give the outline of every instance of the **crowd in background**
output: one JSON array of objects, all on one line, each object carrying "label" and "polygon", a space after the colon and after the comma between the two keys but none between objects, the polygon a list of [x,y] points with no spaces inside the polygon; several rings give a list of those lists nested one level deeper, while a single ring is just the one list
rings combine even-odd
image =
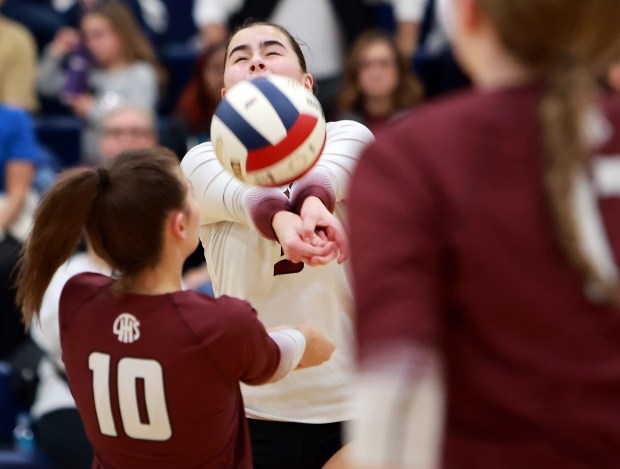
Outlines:
[{"label": "crowd in background", "polygon": [[[432,64],[428,57],[441,55],[440,63],[446,61],[433,3],[426,0],[381,2],[331,2],[327,0],[311,2],[274,1],[174,2],[174,6],[162,0],[84,0],[74,1],[6,0],[0,13],[0,104],[11,108],[3,119],[4,123],[15,113],[19,113],[23,122],[15,137],[7,136],[1,144],[3,161],[2,191],[12,207],[21,207],[32,189],[40,194],[53,182],[58,171],[77,165],[99,165],[106,157],[103,148],[113,142],[119,147],[135,146],[154,138],[182,157],[191,146],[209,139],[210,118],[220,98],[225,43],[230,32],[248,17],[273,20],[288,27],[299,39],[310,70],[316,78],[315,88],[328,120],[351,119],[366,124],[373,132],[425,99],[425,68],[435,74],[442,65]],[[22,336],[18,310],[14,310],[9,278],[20,244],[9,233],[1,243],[11,245],[1,262],[3,304],[2,331],[8,337],[1,343],[0,358],[6,358]],[[130,107],[144,116],[149,125],[127,119],[112,128],[104,123],[119,109]],[[205,283],[199,268],[187,278],[192,287]],[[8,218],[0,214],[0,229],[6,232],[15,213],[8,213]],[[203,255],[198,251],[186,268],[200,267]],[[441,91],[467,84],[455,79]]]},{"label": "crowd in background", "polygon": [[[0,360],[7,359],[26,337],[20,322],[20,312],[15,308],[11,275],[23,238],[18,222],[36,203],[36,197],[48,188],[59,171],[77,165],[96,166],[126,149],[162,145],[171,148],[180,159],[193,145],[209,140],[210,121],[221,95],[226,42],[231,32],[249,17],[273,21],[286,27],[299,38],[310,71],[316,79],[316,92],[328,120],[350,119],[365,124],[375,135],[424,101],[469,85],[469,80],[457,66],[438,18],[435,0],[316,0],[300,2],[289,0],[123,0],[0,0],[0,95],[0,356]],[[66,419],[45,428],[45,414],[72,408],[70,418],[79,426],[66,382],[58,376],[52,362],[60,360],[58,344],[38,342],[51,356],[44,374],[50,378],[47,387],[62,397],[44,400],[40,394],[32,413],[41,422],[42,440],[51,454],[68,455],[59,438],[52,438],[58,425],[69,426]],[[200,246],[186,264],[186,285],[208,290],[208,279]],[[620,89],[620,66],[616,63],[602,80],[611,89]],[[81,447],[82,457],[61,463],[63,467],[86,467],[91,458],[88,448]],[[69,433],[74,449],[89,442]]]}]

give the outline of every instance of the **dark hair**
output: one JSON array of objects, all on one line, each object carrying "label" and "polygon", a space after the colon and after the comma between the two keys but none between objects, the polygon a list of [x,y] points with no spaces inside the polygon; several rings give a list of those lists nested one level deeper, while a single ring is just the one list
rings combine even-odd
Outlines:
[{"label": "dark hair", "polygon": [[226,44],[226,53],[228,57],[228,49],[231,41],[235,34],[242,30],[258,26],[270,26],[282,32],[288,39],[292,46],[295,53],[298,58],[299,63],[303,72],[308,73],[306,61],[298,41],[293,36],[287,29],[275,23],[263,21],[258,21],[252,18],[247,18],[241,26],[237,27],[230,36]]},{"label": "dark hair", "polygon": [[97,15],[106,19],[115,33],[119,37],[126,60],[131,63],[139,61],[143,61],[149,63],[157,72],[160,84],[163,88],[167,81],[167,74],[159,62],[156,54],[149,40],[144,33],[130,8],[118,0],[111,0],[103,2],[97,3],[83,14],[82,21],[89,16],[93,15]]},{"label": "dark hair", "polygon": [[24,323],[30,325],[33,315],[38,315],[43,296],[54,273],[73,252],[84,231],[95,253],[108,263],[119,276],[121,288],[129,286],[133,277],[147,268],[155,266],[160,259],[163,246],[163,227],[169,212],[186,209],[187,186],[183,182],[176,155],[167,149],[159,147],[125,152],[113,159],[108,168],[93,169],[79,168],[67,171],[61,175],[58,181],[43,197],[35,214],[32,231],[22,250],[18,265],[17,290],[17,303],[22,308]]},{"label": "dark hair", "polygon": [[365,114],[364,105],[364,97],[358,81],[360,56],[375,42],[384,42],[390,49],[394,58],[398,72],[398,81],[392,95],[393,113],[410,108],[421,100],[423,93],[421,84],[410,72],[409,62],[401,53],[393,36],[381,30],[368,30],[358,37],[354,43],[347,57],[343,77],[344,82],[338,100],[339,112],[353,111]]},{"label": "dark hair", "polygon": [[219,53],[225,52],[225,43],[221,43],[207,47],[197,58],[195,62],[192,74],[180,97],[175,111],[175,115],[183,119],[193,133],[209,132],[212,117],[218,104],[219,100],[214,98],[205,85],[204,72],[210,63]]},{"label": "dark hair", "polygon": [[540,115],[545,156],[544,181],[559,241],[570,262],[579,270],[589,285],[594,285],[612,301],[620,305],[620,286],[604,279],[581,245],[577,231],[577,216],[571,205],[576,173],[587,164],[590,154],[591,143],[587,137],[584,120],[596,103],[595,78],[617,53],[620,47],[620,35],[617,22],[620,15],[620,2],[605,0],[572,0],[568,2],[553,0],[524,1],[520,0],[477,0],[480,7],[493,23],[504,46],[516,59],[544,77],[548,83],[548,90],[541,103]]}]

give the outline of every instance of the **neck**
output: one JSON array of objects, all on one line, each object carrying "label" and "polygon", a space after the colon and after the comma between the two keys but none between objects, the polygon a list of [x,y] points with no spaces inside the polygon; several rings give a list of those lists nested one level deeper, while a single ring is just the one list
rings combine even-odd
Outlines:
[{"label": "neck", "polygon": [[185,257],[180,249],[170,248],[164,250],[158,263],[154,266],[144,270],[132,278],[127,290],[131,293],[137,293],[143,295],[160,295],[166,293],[172,293],[181,290],[181,278],[183,274],[183,264]]},{"label": "neck", "polygon": [[110,267],[105,260],[96,254],[94,250],[91,246],[87,241],[87,253],[90,260],[95,264],[101,268],[105,270],[106,269],[110,270]]},{"label": "neck", "polygon": [[472,81],[479,87],[483,89],[490,89],[515,86],[527,83],[533,79],[535,75],[531,70],[509,57],[505,57],[502,59],[489,59],[485,65],[481,65],[479,73],[472,72]]},{"label": "neck", "polygon": [[388,115],[393,111],[392,100],[390,96],[386,97],[370,97],[365,99],[364,104],[364,108],[367,114],[371,117],[380,117]]},{"label": "neck", "polygon": [[464,67],[476,86],[483,89],[490,89],[514,86],[526,83],[536,77],[533,71],[514,58],[504,47],[494,31],[487,29],[475,37],[469,39],[467,48],[461,50],[461,56]]},{"label": "neck", "polygon": [[114,72],[115,71],[126,68],[128,66],[128,62],[122,59],[119,59],[119,60],[111,62],[106,66],[105,65],[106,70]]},{"label": "neck", "polygon": [[134,293],[148,295],[153,295],[177,292],[182,289],[182,270],[183,262],[170,259],[163,259],[154,267],[146,269],[137,275],[132,279],[128,289],[129,293]]}]

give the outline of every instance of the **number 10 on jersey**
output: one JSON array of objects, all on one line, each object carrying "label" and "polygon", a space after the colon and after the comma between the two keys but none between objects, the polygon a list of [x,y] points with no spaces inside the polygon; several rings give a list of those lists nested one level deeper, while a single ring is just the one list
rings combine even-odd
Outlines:
[{"label": "number 10 on jersey", "polygon": [[[118,408],[119,408],[124,432],[130,437],[136,439],[154,441],[164,441],[170,439],[172,432],[165,397],[163,371],[159,362],[151,359],[142,359],[125,357],[119,360],[117,367]],[[93,373],[93,391],[95,408],[101,433],[108,436],[118,436],[112,412],[112,404],[110,390],[110,369],[111,359],[110,355],[98,352],[92,352],[89,357],[89,368]],[[139,409],[137,379],[144,380],[144,401],[146,405],[147,422],[142,422]]]}]

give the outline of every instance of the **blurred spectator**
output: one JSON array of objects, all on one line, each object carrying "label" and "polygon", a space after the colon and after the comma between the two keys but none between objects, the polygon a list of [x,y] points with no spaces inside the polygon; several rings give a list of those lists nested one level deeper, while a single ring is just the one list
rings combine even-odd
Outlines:
[{"label": "blurred spectator", "polygon": [[223,74],[225,59],[225,43],[209,46],[199,55],[195,63],[192,75],[182,93],[174,113],[182,122],[191,138],[187,146],[192,146],[209,140],[211,120],[221,96],[221,91],[224,86],[223,81]]},{"label": "blurred spectator", "polygon": [[27,235],[31,217],[38,199],[31,189],[33,177],[40,155],[40,150],[36,140],[33,126],[27,111],[0,105],[0,360],[5,359],[25,337],[20,311],[15,307],[15,293],[13,287],[12,271],[15,266],[22,243]]},{"label": "blurred spectator", "polygon": [[[168,11],[165,3],[161,0],[121,0],[130,9],[142,28],[144,32],[154,46],[160,45],[167,30],[168,24]],[[59,12],[63,14],[67,26],[77,27],[84,13],[99,4],[110,0],[56,0],[54,3]]]},{"label": "blurred spectator", "polygon": [[349,119],[357,121],[367,126],[374,134],[396,115],[410,108],[422,99],[422,87],[409,71],[409,62],[401,55],[396,42],[391,34],[380,31],[367,31],[357,39],[347,59],[344,72],[344,84],[339,97],[339,120]]},{"label": "blurred spectator", "polygon": [[[123,103],[133,104],[155,112],[160,90],[165,77],[153,49],[139,27],[130,10],[118,1],[109,1],[97,5],[87,11],[81,21],[81,30],[86,51],[80,49],[81,40],[79,32],[68,27],[60,30],[42,57],[37,82],[38,88],[42,94],[64,100],[76,115],[84,120],[85,126],[82,151],[84,162],[97,165],[101,159],[97,146],[96,135],[101,118],[106,112]],[[71,73],[63,67],[63,62],[72,51],[79,56],[73,58]],[[85,74],[85,80],[76,80],[75,76],[80,73]],[[88,67],[90,56],[93,61],[92,67]]]},{"label": "blurred spectator", "polygon": [[444,2],[440,0],[424,0],[426,5],[419,29],[419,40],[413,56],[413,68],[417,76],[419,76],[423,84],[426,98],[430,98],[452,90],[469,86],[470,81],[455,59],[448,38],[446,27],[448,27],[451,6],[449,2]]},{"label": "blurred spectator", "polygon": [[[6,16],[26,26],[34,35],[39,51],[52,41],[58,31],[64,27],[77,27],[84,12],[97,4],[110,0],[5,0],[3,11]],[[129,7],[137,19],[145,33],[154,44],[158,44],[162,41],[168,26],[168,10],[163,0],[122,0],[123,3]]]},{"label": "blurred spectator", "polygon": [[148,110],[134,106],[124,105],[114,109],[107,113],[103,119],[100,127],[99,146],[99,151],[104,160],[113,158],[120,153],[127,150],[142,148],[153,147],[158,144],[158,139],[156,129],[154,114]]},{"label": "blurred spectator", "polygon": [[408,59],[412,59],[414,55],[420,40],[421,29],[424,16],[429,0],[389,0],[392,7],[395,24],[396,41],[401,54]]},{"label": "blurred spectator", "polygon": [[[0,103],[21,107],[29,111],[37,110],[38,105],[36,97],[35,82],[37,55],[35,41],[31,33],[24,27],[16,22],[0,16]],[[4,0],[0,0],[1,7]]]}]

